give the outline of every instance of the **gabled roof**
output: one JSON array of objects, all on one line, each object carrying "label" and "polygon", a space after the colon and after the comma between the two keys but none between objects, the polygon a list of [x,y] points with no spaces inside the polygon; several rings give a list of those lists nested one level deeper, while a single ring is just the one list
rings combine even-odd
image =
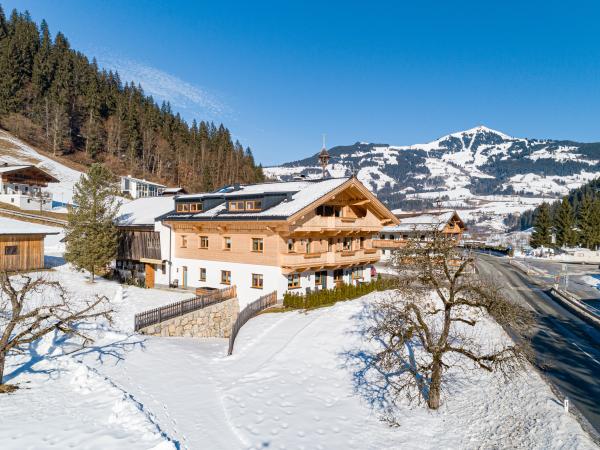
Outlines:
[{"label": "gabled roof", "polygon": [[174,210],[174,198],[170,196],[155,196],[153,197],[145,197],[136,199],[128,202],[121,205],[115,223],[118,226],[126,227],[145,226],[153,226],[156,218]]},{"label": "gabled roof", "polygon": [[10,174],[27,171],[31,171],[37,173],[35,174],[44,178],[46,182],[58,182],[60,181],[48,173],[37,167],[33,165],[0,165],[0,176],[3,174]]},{"label": "gabled roof", "polygon": [[452,220],[457,220],[464,229],[464,224],[462,220],[458,215],[456,211],[446,211],[448,212],[436,213],[428,213],[404,217],[400,216],[400,224],[393,226],[383,227],[382,232],[398,232],[421,231],[426,232],[436,230],[441,231]]},{"label": "gabled roof", "polygon": [[55,228],[43,225],[11,219],[4,217],[0,217],[0,235],[56,235],[60,232]]},{"label": "gabled roof", "polygon": [[[212,193],[191,194],[178,196],[176,201],[198,201],[217,200],[217,205],[200,213],[170,213],[160,218],[164,220],[220,221],[237,220],[287,220],[298,214],[302,213],[306,208],[313,207],[320,201],[324,201],[328,195],[343,189],[352,187],[361,191],[361,193],[372,201],[378,211],[392,221],[398,222],[394,215],[366,188],[356,178],[345,177],[341,178],[331,178],[316,180],[309,180],[265,183],[227,187]],[[256,212],[231,212],[227,210],[227,200],[256,198],[261,199],[272,196],[278,197],[272,206]]]}]

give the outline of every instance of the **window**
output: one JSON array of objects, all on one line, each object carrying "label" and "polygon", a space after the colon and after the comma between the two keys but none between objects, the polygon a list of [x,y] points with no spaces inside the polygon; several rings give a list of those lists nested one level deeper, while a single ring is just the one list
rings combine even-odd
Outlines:
[{"label": "window", "polygon": [[329,252],[333,251],[334,243],[333,239],[329,238],[328,241],[328,252]]},{"label": "window", "polygon": [[199,281],[206,281],[206,268],[200,268],[199,271]]},{"label": "window", "polygon": [[262,201],[258,200],[252,200],[250,201],[246,201],[246,210],[254,211],[258,211],[262,209]]},{"label": "window", "polygon": [[232,244],[231,237],[224,237],[223,240],[223,246],[224,250],[231,250],[232,246]]},{"label": "window", "polygon": [[352,249],[352,238],[348,237],[345,237],[343,240],[343,250],[346,251],[351,251]]},{"label": "window", "polygon": [[246,208],[244,208],[245,202],[243,201],[230,201],[229,204],[229,210],[232,211],[242,211]]},{"label": "window", "polygon": [[262,289],[263,287],[263,275],[261,274],[252,274],[252,288]]},{"label": "window", "polygon": [[341,209],[339,206],[327,205],[321,205],[316,208],[315,213],[320,216],[327,217],[341,217]]},{"label": "window", "polygon": [[202,208],[202,203],[193,203],[191,204],[190,205],[190,212],[201,212],[203,207]]},{"label": "window", "polygon": [[360,249],[364,249],[365,247],[365,239],[364,237],[360,237],[359,240],[359,247]]},{"label": "window", "polygon": [[307,254],[311,253],[312,241],[313,240],[309,238],[308,240],[307,238],[306,248],[306,252]]},{"label": "window", "polygon": [[255,252],[263,252],[264,247],[263,240],[262,238],[252,238],[252,251]]},{"label": "window", "polygon": [[352,279],[354,280],[358,280],[363,278],[363,269],[361,268],[353,268],[352,271]]},{"label": "window", "polygon": [[186,235],[182,235],[181,238],[181,248],[187,248],[187,237]]},{"label": "window", "polygon": [[288,239],[287,244],[287,246],[288,252],[292,253],[295,252],[295,240],[293,239]]},{"label": "window", "polygon": [[208,249],[208,236],[199,236],[199,248],[202,249]]},{"label": "window", "polygon": [[231,284],[231,272],[229,271],[222,270],[221,273],[221,284]]},{"label": "window", "polygon": [[295,273],[293,274],[288,275],[288,289],[300,288],[300,274]]},{"label": "window", "polygon": [[318,271],[316,272],[315,273],[315,286],[318,286],[324,288],[326,287],[327,271]]},{"label": "window", "polygon": [[4,246],[4,255],[17,255],[18,253],[18,247],[15,245]]},{"label": "window", "polygon": [[176,209],[177,212],[179,213],[183,213],[190,212],[190,204],[188,203],[178,203]]},{"label": "window", "polygon": [[164,263],[161,264],[161,269],[162,275],[165,275],[166,273],[166,264]]}]

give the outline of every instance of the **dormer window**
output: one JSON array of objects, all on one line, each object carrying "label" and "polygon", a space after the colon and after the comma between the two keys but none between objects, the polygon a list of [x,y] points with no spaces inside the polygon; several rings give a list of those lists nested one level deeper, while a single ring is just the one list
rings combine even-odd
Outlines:
[{"label": "dormer window", "polygon": [[229,202],[229,211],[233,212],[246,211],[260,211],[262,208],[262,200],[233,200]]},{"label": "dormer window", "polygon": [[202,210],[202,203],[178,203],[176,207],[177,214],[178,213],[194,213],[201,212]]}]

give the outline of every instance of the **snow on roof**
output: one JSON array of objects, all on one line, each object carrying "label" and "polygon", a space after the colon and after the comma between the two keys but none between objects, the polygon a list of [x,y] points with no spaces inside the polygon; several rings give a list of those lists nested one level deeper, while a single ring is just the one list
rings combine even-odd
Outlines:
[{"label": "snow on roof", "polygon": [[116,224],[120,226],[131,226],[154,225],[155,218],[174,210],[174,197],[166,197],[157,196],[140,198],[122,204],[116,219]]},{"label": "snow on roof", "polygon": [[58,234],[60,230],[56,228],[33,223],[16,220],[4,217],[0,217],[0,235],[16,235],[39,234]]},{"label": "snow on roof", "polygon": [[166,187],[166,186],[161,184],[143,179],[136,178],[131,176],[121,176],[121,179],[127,179],[131,181],[134,181],[138,183],[143,183],[145,184],[152,185],[160,187]]},{"label": "snow on roof", "polygon": [[12,171],[24,169],[29,167],[33,167],[35,166],[27,165],[4,165],[0,166],[0,173],[12,172]]},{"label": "snow on roof", "polygon": [[381,232],[393,232],[416,231],[431,231],[435,228],[441,231],[444,227],[456,213],[455,211],[449,211],[438,214],[421,214],[416,216],[400,218],[401,223],[398,225],[384,227]]},{"label": "snow on roof", "polygon": [[[208,194],[192,194],[179,196],[178,199],[221,196],[226,198],[231,197],[254,195],[258,196],[271,193],[292,193],[291,198],[263,211],[252,213],[232,213],[228,212],[221,217],[225,219],[233,218],[272,217],[288,217],[301,210],[349,180],[349,177],[343,178],[333,178],[317,181],[298,181],[256,184],[243,186],[234,191]],[[185,215],[177,214],[180,218],[205,219],[213,219],[226,211],[226,202],[221,204],[209,210],[196,214]]]}]

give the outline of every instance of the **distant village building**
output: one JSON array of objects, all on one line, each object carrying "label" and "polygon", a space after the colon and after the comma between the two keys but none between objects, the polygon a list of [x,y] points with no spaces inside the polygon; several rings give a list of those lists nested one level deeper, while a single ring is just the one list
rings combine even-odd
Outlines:
[{"label": "distant village building", "polygon": [[134,199],[148,197],[153,197],[161,195],[166,187],[165,185],[160,184],[141,179],[136,178],[129,176],[123,176],[121,179],[120,189],[123,194],[131,196]]},{"label": "distant village building", "polygon": [[8,225],[3,222],[0,226],[0,272],[5,271],[26,271],[44,269],[44,240],[47,235],[58,234],[58,232],[47,232],[45,228],[33,226],[30,224],[24,224]]},{"label": "distant village building", "polygon": [[50,183],[56,183],[60,181],[46,172],[32,165],[9,165],[5,163],[0,166],[0,202],[6,203],[25,210],[48,210],[52,209],[52,197],[51,193],[43,190]]},{"label": "distant village building", "polygon": [[287,291],[304,293],[308,290],[332,288],[343,283],[369,282],[374,274],[373,265],[380,259],[380,253],[372,244],[372,239],[386,225],[400,222],[358,179],[348,178],[283,182],[227,187],[216,192],[140,199],[122,205],[117,224],[121,234],[116,270],[125,277],[145,278],[146,286],[172,286],[201,290],[236,285],[240,301],[248,302],[274,290],[280,298]]},{"label": "distant village building", "polygon": [[375,239],[373,243],[374,247],[382,250],[382,261],[388,260],[394,250],[401,248],[410,239],[415,239],[425,241],[429,239],[436,232],[441,232],[450,237],[459,241],[466,228],[465,224],[456,211],[448,211],[439,213],[417,213],[399,214],[400,223],[396,225],[384,227],[379,234],[379,238]]}]

